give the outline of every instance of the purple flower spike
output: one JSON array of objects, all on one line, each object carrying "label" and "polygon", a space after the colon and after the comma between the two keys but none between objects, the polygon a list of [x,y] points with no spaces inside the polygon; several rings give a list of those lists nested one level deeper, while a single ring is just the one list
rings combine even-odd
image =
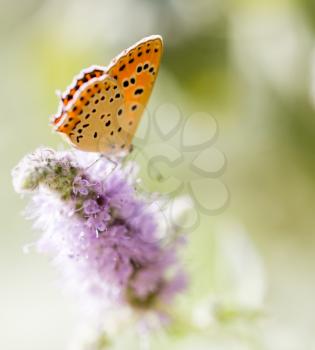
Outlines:
[{"label": "purple flower spike", "polygon": [[73,193],[75,194],[79,194],[85,196],[89,193],[88,188],[90,185],[88,181],[89,180],[84,179],[80,176],[77,176],[74,180],[73,185]]},{"label": "purple flower spike", "polygon": [[[157,310],[160,303],[171,302],[173,297],[185,288],[186,280],[176,257],[177,244],[168,238],[168,247],[157,237],[166,236],[160,233],[159,219],[155,212],[149,209],[151,205],[145,195],[136,192],[136,181],[128,176],[135,164],[131,162],[124,167],[118,166],[112,171],[112,163],[103,157],[90,166],[95,161],[90,155],[79,152],[56,152],[52,150],[40,149],[23,159],[13,172],[13,179],[16,190],[20,193],[32,192],[32,205],[28,211],[35,220],[36,227],[42,229],[43,234],[38,243],[38,248],[53,255],[67,281],[72,283],[72,287],[78,292],[102,303],[110,301],[119,303],[144,310]],[[173,231],[178,236],[171,224],[164,229],[168,232]]]},{"label": "purple flower spike", "polygon": [[83,203],[84,213],[89,216],[90,215],[96,214],[100,212],[101,211],[101,207],[98,205],[96,200],[92,199],[88,199]]}]

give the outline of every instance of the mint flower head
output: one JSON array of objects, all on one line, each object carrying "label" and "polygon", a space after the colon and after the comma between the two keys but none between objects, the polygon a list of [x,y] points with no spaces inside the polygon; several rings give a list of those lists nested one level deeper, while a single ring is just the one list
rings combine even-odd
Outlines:
[{"label": "mint flower head", "polygon": [[[157,198],[153,201],[148,195],[137,191],[136,173],[137,169],[135,162],[113,167],[113,163],[104,157],[95,160],[95,156],[77,151],[57,152],[53,150],[41,148],[24,158],[13,171],[13,184],[18,193],[31,193],[32,201],[28,209],[29,216],[34,219],[36,228],[41,230],[43,234],[36,244],[39,251],[48,253],[53,256],[63,274],[65,280],[85,300],[95,300],[101,305],[111,303],[126,305],[139,310],[158,310],[160,305],[171,301],[176,294],[184,289],[187,281],[177,258],[176,253],[180,240],[176,227],[169,222],[161,228],[160,221],[164,214],[163,210],[156,210]],[[166,233],[160,230],[168,231],[168,235],[174,233],[174,239],[169,239],[166,244],[160,237]]]}]

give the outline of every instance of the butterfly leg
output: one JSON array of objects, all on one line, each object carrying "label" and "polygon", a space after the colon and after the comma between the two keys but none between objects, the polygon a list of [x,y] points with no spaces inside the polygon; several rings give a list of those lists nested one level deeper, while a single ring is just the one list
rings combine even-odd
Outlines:
[{"label": "butterfly leg", "polygon": [[89,169],[98,163],[100,160],[105,158],[108,162],[112,163],[114,166],[111,170],[111,172],[115,170],[119,164],[120,163],[112,159],[106,155],[102,154],[100,154],[97,159],[96,159],[90,164],[85,168],[84,169],[84,170],[88,170]]}]

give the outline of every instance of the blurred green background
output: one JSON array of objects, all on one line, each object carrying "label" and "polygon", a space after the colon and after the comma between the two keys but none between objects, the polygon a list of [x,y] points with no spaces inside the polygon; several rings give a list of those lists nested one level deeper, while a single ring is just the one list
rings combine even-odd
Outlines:
[{"label": "blurred green background", "polygon": [[245,305],[263,310],[259,320],[245,320],[240,326],[237,315],[227,322],[216,320],[199,332],[186,329],[182,333],[175,330],[153,341],[156,348],[189,349],[228,349],[315,350],[315,263],[315,203],[315,57],[314,53],[315,3],[310,0],[251,1],[247,0],[224,1],[220,0],[125,0],[121,1],[85,0],[0,0],[0,78],[1,126],[0,130],[1,174],[0,269],[1,273],[0,304],[0,348],[8,350],[65,349],[75,331],[79,316],[75,302],[60,291],[58,276],[48,259],[35,253],[24,255],[21,248],[39,235],[21,215],[26,203],[13,192],[10,171],[24,155],[41,145],[57,148],[67,147],[48,125],[48,117],[57,111],[58,100],[54,92],[59,88],[63,91],[81,69],[93,64],[106,65],[114,55],[146,35],[161,34],[165,42],[165,52],[159,77],[148,110],[165,103],[174,103],[185,117],[196,111],[209,112],[218,122],[219,132],[215,147],[226,155],[227,167],[220,179],[229,188],[230,200],[226,209],[214,216],[201,215],[201,224],[189,237],[189,242],[183,259],[192,277],[190,290],[177,302],[186,311],[211,295],[241,308]]}]

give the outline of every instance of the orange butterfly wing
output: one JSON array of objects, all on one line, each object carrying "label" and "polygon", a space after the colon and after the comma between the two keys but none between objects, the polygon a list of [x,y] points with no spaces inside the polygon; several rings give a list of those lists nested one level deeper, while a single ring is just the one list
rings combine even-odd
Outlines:
[{"label": "orange butterfly wing", "polygon": [[159,69],[163,46],[162,38],[156,35],[145,38],[121,53],[112,61],[108,67],[93,66],[81,72],[62,96],[59,111],[52,121],[55,130],[64,134],[69,142],[75,147],[84,151],[108,153],[115,153],[120,150],[129,148],[143,112],[150,96]]},{"label": "orange butterfly wing", "polygon": [[128,136],[127,144],[130,144],[135,133],[142,114],[146,106],[158,73],[161,58],[163,51],[163,42],[161,36],[155,35],[143,39],[124,51],[113,60],[108,67],[106,73],[116,79],[124,95],[125,101],[125,114],[119,121],[122,128],[127,132]]},{"label": "orange butterfly wing", "polygon": [[106,153],[116,153],[125,149],[129,146],[126,142],[128,135],[120,126],[119,121],[124,115],[124,96],[118,85],[117,81],[105,73],[103,76],[93,78],[80,87],[71,100],[64,108],[59,121],[55,126],[56,131],[63,133],[70,144],[83,151]]}]

